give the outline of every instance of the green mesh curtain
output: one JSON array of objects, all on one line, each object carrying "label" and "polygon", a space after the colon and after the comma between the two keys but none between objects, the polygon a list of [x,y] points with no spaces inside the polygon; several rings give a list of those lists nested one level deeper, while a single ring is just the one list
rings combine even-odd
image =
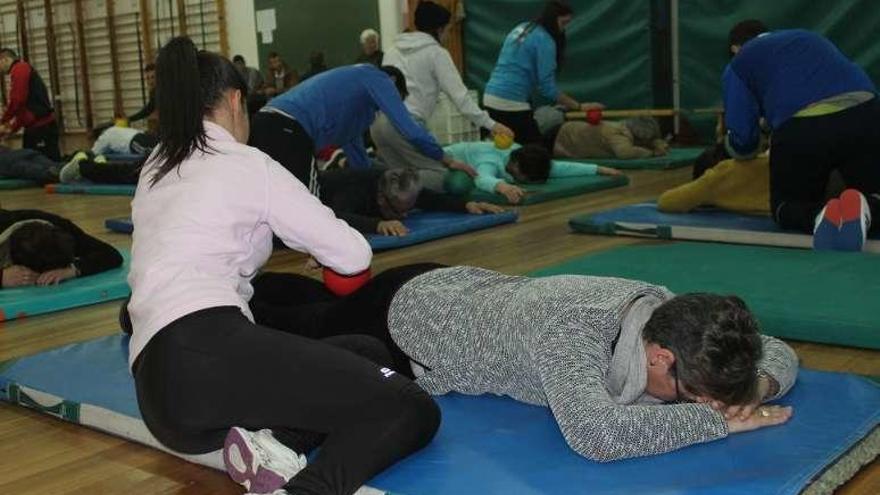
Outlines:
[{"label": "green mesh curtain", "polygon": [[[880,45],[877,41],[880,30],[880,4],[877,0],[842,0],[811,2],[799,0],[679,0],[679,18],[682,106],[687,109],[721,105],[721,74],[728,60],[726,44],[729,29],[740,20],[754,18],[762,20],[772,29],[804,28],[818,32],[828,37],[847,55],[864,68],[876,83],[880,81]],[[705,135],[711,135],[715,122],[713,116],[691,116],[692,123]]]},{"label": "green mesh curtain", "polygon": [[[575,0],[570,3],[575,11],[574,20],[567,29],[568,41],[565,64],[559,78],[560,88],[582,101],[601,101],[614,108],[651,107],[653,101],[651,63],[650,0]],[[466,85],[482,92],[496,61],[505,37],[518,23],[535,18],[540,12],[544,2],[533,0],[467,0],[465,4],[464,39],[466,75]]]}]

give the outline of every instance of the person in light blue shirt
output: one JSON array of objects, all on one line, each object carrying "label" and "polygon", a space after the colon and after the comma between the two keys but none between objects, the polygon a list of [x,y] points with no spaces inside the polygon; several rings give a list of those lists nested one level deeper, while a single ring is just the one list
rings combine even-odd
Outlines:
[{"label": "person in light blue shirt", "polygon": [[573,17],[573,9],[564,0],[548,0],[541,16],[533,21],[519,24],[506,37],[497,61],[484,91],[483,103],[492,119],[512,129],[518,144],[541,143],[542,139],[529,98],[536,90],[545,98],[570,110],[586,110],[605,107],[598,103],[581,103],[558,89],[556,79],[558,70],[565,57],[566,36],[565,29]]},{"label": "person in light blue shirt", "polygon": [[[557,160],[551,160],[551,153],[542,146],[533,144],[524,146],[514,145],[506,150],[500,150],[492,142],[463,142],[444,147],[445,153],[455,159],[471,164],[476,170],[478,174],[474,180],[475,187],[481,191],[501,194],[512,204],[519,204],[528,191],[515,184],[541,184],[552,178],[563,178],[596,175],[622,175],[619,170],[587,163]],[[450,187],[448,192],[452,194],[462,194],[465,190],[455,190]]]},{"label": "person in light blue shirt", "polygon": [[336,146],[344,150],[350,168],[366,168],[372,165],[364,144],[364,136],[379,112],[383,113],[402,136],[426,157],[444,161],[443,150],[432,136],[412,119],[403,102],[406,95],[406,81],[402,73],[394,67],[377,68],[367,63],[328,70],[313,77],[273,99],[255,115],[252,123],[249,144],[261,150],[280,163],[305,184],[310,184],[314,152],[329,146]]},{"label": "person in light blue shirt", "polygon": [[[732,58],[722,78],[725,105],[726,145],[729,153],[736,159],[751,159],[759,149],[761,120],[772,129],[770,161],[770,211],[780,228],[813,233],[813,248],[856,251],[863,248],[869,230],[880,234],[880,221],[872,224],[871,219],[880,213],[880,161],[877,156],[877,144],[880,140],[880,105],[875,84],[862,69],[845,55],[828,39],[816,33],[800,29],[770,31],[761,21],[749,20],[738,23],[730,32],[729,43]],[[826,201],[826,190],[831,172],[839,171],[847,188],[840,197]]]}]

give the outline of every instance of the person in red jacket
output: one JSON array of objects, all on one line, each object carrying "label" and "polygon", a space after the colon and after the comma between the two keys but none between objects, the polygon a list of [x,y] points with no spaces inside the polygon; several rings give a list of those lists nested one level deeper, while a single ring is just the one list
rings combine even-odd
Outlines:
[{"label": "person in red jacket", "polygon": [[0,119],[0,137],[5,137],[24,127],[23,148],[37,150],[56,162],[61,160],[59,145],[59,131],[47,87],[38,73],[30,64],[19,59],[13,50],[6,48],[0,50],[0,72],[10,75],[10,86],[8,90],[8,99],[5,111]]}]

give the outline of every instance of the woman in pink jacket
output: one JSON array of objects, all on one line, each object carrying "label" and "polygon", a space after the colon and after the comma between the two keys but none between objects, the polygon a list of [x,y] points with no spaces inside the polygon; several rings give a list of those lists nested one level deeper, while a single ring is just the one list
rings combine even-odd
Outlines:
[{"label": "woman in pink jacket", "polygon": [[[255,324],[248,304],[253,292],[251,280],[271,254],[273,233],[291,248],[308,253],[324,266],[344,275],[361,272],[369,267],[372,251],[363,236],[340,220],[283,167],[260,151],[246,145],[249,133],[245,83],[231,62],[216,54],[198,51],[188,38],[174,38],[159,53],[157,100],[160,114],[159,145],[144,166],[132,207],[135,226],[129,282],[132,289],[130,358],[142,417],[154,436],[168,448],[186,454],[206,454],[222,449],[228,472],[252,493],[350,494],[383,469],[428,443],[439,425],[439,410],[431,398],[412,382],[383,365],[381,342],[368,340],[337,342],[315,341]],[[355,353],[378,343],[380,358],[367,359]],[[320,443],[322,448],[307,464],[303,454]]]}]

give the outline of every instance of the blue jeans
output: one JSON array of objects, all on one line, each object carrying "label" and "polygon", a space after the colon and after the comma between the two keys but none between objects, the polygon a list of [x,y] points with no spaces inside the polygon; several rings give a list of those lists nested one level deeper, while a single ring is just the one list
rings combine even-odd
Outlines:
[{"label": "blue jeans", "polygon": [[40,152],[30,149],[20,149],[0,152],[0,177],[29,180],[42,184],[57,182],[59,171],[62,165],[50,159]]}]

